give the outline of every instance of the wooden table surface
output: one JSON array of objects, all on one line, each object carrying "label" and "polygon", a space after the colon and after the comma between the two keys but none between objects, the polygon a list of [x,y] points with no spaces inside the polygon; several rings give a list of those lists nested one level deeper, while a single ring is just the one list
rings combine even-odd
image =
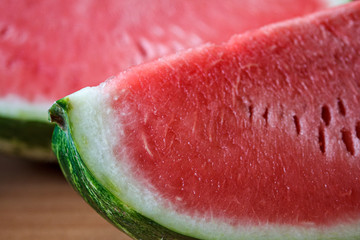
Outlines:
[{"label": "wooden table surface", "polygon": [[66,240],[73,239],[80,240],[84,239],[89,240],[95,239],[118,240],[129,240],[131,239],[114,227],[100,216],[88,205],[82,199],[71,187],[66,181],[61,172],[57,164],[50,164],[38,163],[1,154],[0,155],[0,240],[11,240],[15,239],[28,240],[40,240],[44,239],[49,240]]}]

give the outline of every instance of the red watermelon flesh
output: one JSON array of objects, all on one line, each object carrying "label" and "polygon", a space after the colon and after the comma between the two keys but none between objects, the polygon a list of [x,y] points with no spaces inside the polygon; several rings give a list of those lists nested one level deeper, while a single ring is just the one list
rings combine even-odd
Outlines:
[{"label": "red watermelon flesh", "polygon": [[51,102],[85,86],[96,85],[108,77],[137,64],[207,42],[220,42],[229,38],[232,34],[259,27],[269,23],[305,14],[324,8],[329,5],[330,1],[316,0],[289,1],[285,0],[246,0],[238,1],[234,0],[220,1],[213,0],[191,1],[168,1],[164,0],[148,1],[131,0],[119,1],[115,0],[93,1],[82,0],[76,1],[61,0],[45,1],[22,1],[2,0],[0,6],[0,98],[14,95],[29,102]]},{"label": "red watermelon flesh", "polygon": [[142,181],[180,214],[202,217],[208,221],[212,219],[225,219],[235,226],[242,223],[328,226],[360,220],[360,27],[360,3],[353,3],[348,6],[309,17],[266,27],[256,31],[233,37],[228,43],[221,45],[208,45],[201,48],[134,68],[107,82],[101,89],[102,94],[106,95],[117,122],[121,129],[116,135],[118,140],[113,150],[119,164],[130,164],[132,173],[138,181]]}]

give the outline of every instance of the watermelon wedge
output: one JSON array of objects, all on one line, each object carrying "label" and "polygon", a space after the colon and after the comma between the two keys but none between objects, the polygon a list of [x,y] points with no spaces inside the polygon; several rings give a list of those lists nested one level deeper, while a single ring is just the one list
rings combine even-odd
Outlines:
[{"label": "watermelon wedge", "polygon": [[337,8],[273,25],[232,37],[227,43],[217,45],[209,44],[130,69],[96,87],[83,89],[56,102],[49,111],[51,120],[57,123],[53,137],[53,147],[65,176],[73,186],[94,208],[115,225],[135,239],[360,239],[360,2],[354,2]]},{"label": "watermelon wedge", "polygon": [[185,0],[168,1],[164,0],[149,1],[135,0],[104,0],[100,1],[82,0],[23,1],[1,0],[0,5],[0,151],[16,152],[32,158],[45,159],[52,157],[49,145],[53,126],[47,122],[47,109],[54,101],[86,86],[95,86],[107,78],[134,65],[207,42],[220,43],[234,34],[259,27],[269,23],[303,15],[336,4],[347,2],[343,0],[240,0],[203,0],[199,1]]}]

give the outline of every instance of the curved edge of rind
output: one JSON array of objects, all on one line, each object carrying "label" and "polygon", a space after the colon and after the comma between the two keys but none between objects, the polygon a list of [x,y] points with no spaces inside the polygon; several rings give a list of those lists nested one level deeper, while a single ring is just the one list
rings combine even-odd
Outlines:
[{"label": "curved edge of rind", "polygon": [[50,119],[57,119],[62,118],[62,127],[56,126],[52,138],[52,147],[58,160],[63,173],[67,180],[73,187],[85,200],[89,204],[101,215],[107,220],[121,230],[130,236],[135,239],[142,239],[146,240],[157,239],[175,239],[184,240],[197,239],[177,233],[162,226],[157,223],[133,210],[112,194],[110,191],[100,184],[84,163],[72,138],[71,131],[67,114],[69,105],[64,99],[54,104],[49,111]]},{"label": "curved edge of rind", "polygon": [[12,155],[17,156],[28,159],[34,161],[51,162],[55,162],[56,158],[51,149],[51,138],[54,127],[54,124],[48,122],[42,121],[31,120],[14,118],[4,116],[0,116],[0,151]]}]

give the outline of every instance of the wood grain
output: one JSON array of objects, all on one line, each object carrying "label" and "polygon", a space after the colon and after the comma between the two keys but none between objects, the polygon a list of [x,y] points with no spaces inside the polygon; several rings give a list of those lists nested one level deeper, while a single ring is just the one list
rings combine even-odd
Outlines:
[{"label": "wood grain", "polygon": [[15,239],[28,240],[40,240],[45,239],[60,240],[83,239],[90,240],[94,239],[125,240],[130,240],[130,238],[110,224],[99,215],[89,206],[81,198],[71,187],[64,178],[57,164],[48,164],[33,162],[0,154],[0,239],[9,240]]}]

